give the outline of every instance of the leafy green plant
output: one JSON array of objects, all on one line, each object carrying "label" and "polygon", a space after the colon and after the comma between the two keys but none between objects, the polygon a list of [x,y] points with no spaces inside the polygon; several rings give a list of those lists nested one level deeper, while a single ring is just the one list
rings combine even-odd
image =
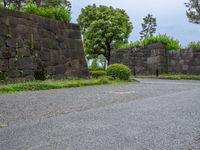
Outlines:
[{"label": "leafy green plant", "polygon": [[72,20],[71,19],[70,13],[63,8],[61,7],[42,7],[38,6],[35,4],[31,2],[27,3],[24,7],[22,7],[21,11],[27,13],[34,14],[36,15],[45,17],[50,18],[56,20],[62,21],[66,23],[68,23]]},{"label": "leafy green plant", "polygon": [[198,42],[190,42],[187,47],[190,48],[194,49],[195,50],[200,51],[200,41],[196,41]]},{"label": "leafy green plant", "polygon": [[129,67],[125,65],[121,64],[112,64],[108,66],[107,71],[107,75],[113,77],[114,79],[127,80],[128,80],[131,74],[131,71]]},{"label": "leafy green plant", "polygon": [[90,71],[90,76],[94,78],[98,78],[104,76],[106,76],[106,71],[100,70],[96,71]]}]

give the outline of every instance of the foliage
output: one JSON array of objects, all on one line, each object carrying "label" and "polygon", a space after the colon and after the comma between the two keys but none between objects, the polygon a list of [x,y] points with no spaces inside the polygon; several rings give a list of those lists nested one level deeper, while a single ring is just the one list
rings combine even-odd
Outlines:
[{"label": "foliage", "polygon": [[116,79],[124,80],[128,80],[131,74],[131,71],[129,67],[125,65],[121,64],[112,64],[108,66],[107,71],[107,75],[112,77]]},{"label": "foliage", "polygon": [[53,19],[62,21],[66,23],[69,23],[71,19],[69,12],[64,9],[65,8],[59,7],[61,8],[57,7],[38,7],[36,4],[32,3],[28,3],[28,4],[23,7],[22,6],[22,11],[28,13],[46,17],[51,18]]},{"label": "foliage", "polygon": [[200,51],[200,41],[196,41],[198,42],[190,42],[187,47],[189,48],[193,48],[192,49]]},{"label": "foliage", "polygon": [[167,50],[180,49],[181,47],[179,41],[175,40],[172,38],[168,36],[164,35],[157,35],[159,36],[149,37],[145,38],[142,42],[144,46],[146,46],[150,44],[159,42],[165,45]]},{"label": "foliage", "polygon": [[186,3],[185,4],[188,9],[186,13],[187,16],[190,22],[197,24],[200,24],[200,0],[190,0],[188,1],[190,2]]},{"label": "foliage", "polygon": [[101,65],[101,68],[105,70],[106,66],[106,59],[104,55],[99,55],[97,59],[99,64]]},{"label": "foliage", "polygon": [[57,7],[66,9],[70,14],[71,10],[71,4],[69,0],[35,0],[38,6],[51,7]]},{"label": "foliage", "polygon": [[92,61],[91,65],[89,66],[89,70],[98,70],[99,68],[98,61],[97,63],[97,58],[94,58]]},{"label": "foliage", "polygon": [[[71,14],[71,4],[69,0],[5,0],[5,3],[6,7],[10,9],[19,10],[23,7],[30,4],[31,3],[33,3],[39,7],[49,7],[60,8],[64,9],[69,13],[67,14]],[[0,6],[1,4],[3,8],[3,2],[4,1],[0,2]]]},{"label": "foliage", "polygon": [[143,19],[144,23],[142,23],[142,31],[140,32],[141,38],[141,39],[145,39],[143,38],[148,37],[153,36],[153,35],[156,31],[156,25],[157,27],[156,18],[153,17],[153,15],[149,14],[144,18]]},{"label": "foliage", "polygon": [[98,71],[90,71],[90,76],[94,78],[98,78],[104,76],[106,76],[106,71],[100,70],[96,70]]},{"label": "foliage", "polygon": [[158,43],[159,42],[163,44],[164,46],[165,44],[166,50],[170,50],[179,49],[181,48],[181,46],[178,40],[174,40],[174,39],[166,35],[159,35],[157,36],[147,37],[142,40],[143,41],[138,41],[134,43],[120,45],[118,48],[136,48],[145,47],[150,44],[154,43]]},{"label": "foliage", "polygon": [[23,3],[26,3],[26,0],[4,0],[4,3],[5,7],[9,8],[10,9],[20,10],[20,8],[21,8]]},{"label": "foliage", "polygon": [[98,70],[105,70],[106,66],[106,57],[105,59],[104,55],[100,55],[96,58],[93,58],[92,61],[91,65],[89,66],[89,70],[95,71]]},{"label": "foliage", "polygon": [[116,9],[112,7],[102,6],[97,7],[94,3],[94,5],[90,5],[81,10],[81,14],[79,15],[78,20],[77,20],[80,26],[83,37],[84,47],[86,54],[91,56],[91,57],[95,58],[99,55],[102,54],[105,56],[109,64],[111,50],[114,44],[120,42],[124,43],[127,42],[128,37],[132,30],[132,24],[129,20],[129,18],[125,11],[120,9]]}]

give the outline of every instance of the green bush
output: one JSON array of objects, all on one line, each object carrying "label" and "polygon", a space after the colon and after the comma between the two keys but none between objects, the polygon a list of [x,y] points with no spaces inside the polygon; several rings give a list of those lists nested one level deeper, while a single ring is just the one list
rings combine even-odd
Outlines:
[{"label": "green bush", "polygon": [[61,7],[38,7],[36,4],[32,3],[28,3],[28,4],[23,7],[22,7],[21,11],[27,13],[34,14],[36,15],[45,17],[50,18],[56,20],[62,21],[66,23],[68,23],[72,20],[71,19],[70,13],[63,8]]},{"label": "green bush", "polygon": [[96,71],[90,71],[90,76],[94,78],[98,78],[104,76],[106,76],[106,71],[100,70]]},{"label": "green bush", "polygon": [[147,37],[145,38],[141,41],[136,41],[138,42],[127,44],[121,45],[117,48],[133,48],[144,47],[148,45],[153,43],[157,43],[159,42],[163,44],[164,46],[165,44],[166,50],[170,50],[179,49],[181,48],[180,44],[178,40],[174,40],[174,39],[166,35],[159,35],[157,36]]},{"label": "green bush", "polygon": [[200,51],[200,41],[196,41],[198,42],[190,42],[187,47],[189,48],[193,48],[192,49]]},{"label": "green bush", "polygon": [[179,49],[181,48],[180,44],[178,40],[174,40],[174,39],[166,35],[157,35],[159,36],[146,37],[142,42],[144,46],[146,46],[150,44],[159,42],[166,46],[166,49],[169,50]]},{"label": "green bush", "polygon": [[121,64],[111,64],[113,65],[109,65],[107,69],[107,75],[113,77],[114,79],[127,80],[128,80],[131,74],[131,71],[128,66]]}]

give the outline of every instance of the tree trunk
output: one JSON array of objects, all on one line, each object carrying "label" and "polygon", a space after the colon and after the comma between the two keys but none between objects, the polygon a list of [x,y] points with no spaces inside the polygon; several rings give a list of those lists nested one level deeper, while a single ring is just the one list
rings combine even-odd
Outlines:
[{"label": "tree trunk", "polygon": [[109,66],[110,62],[110,58],[111,52],[110,44],[108,44],[107,47],[108,54],[107,57],[107,63]]}]

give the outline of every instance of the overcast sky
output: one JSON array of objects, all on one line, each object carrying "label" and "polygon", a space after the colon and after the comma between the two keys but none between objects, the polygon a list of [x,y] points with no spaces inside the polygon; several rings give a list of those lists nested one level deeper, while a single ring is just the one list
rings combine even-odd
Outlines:
[{"label": "overcast sky", "polygon": [[139,33],[141,30],[141,24],[143,20],[141,19],[143,18],[149,13],[153,14],[153,16],[157,18],[157,25],[158,25],[156,34],[160,33],[161,34],[166,34],[173,37],[181,42],[182,46],[186,46],[190,41],[195,41],[200,40],[200,25],[189,23],[185,13],[186,9],[184,3],[190,0],[71,0],[72,6],[72,22],[76,22],[76,20],[79,14],[80,14],[81,8],[94,3],[98,5],[103,5],[112,6],[116,8],[120,8],[126,10],[127,14],[129,15],[130,19],[132,22],[134,27],[133,31],[130,36],[129,41],[133,41],[133,42],[140,39],[140,37]]}]

